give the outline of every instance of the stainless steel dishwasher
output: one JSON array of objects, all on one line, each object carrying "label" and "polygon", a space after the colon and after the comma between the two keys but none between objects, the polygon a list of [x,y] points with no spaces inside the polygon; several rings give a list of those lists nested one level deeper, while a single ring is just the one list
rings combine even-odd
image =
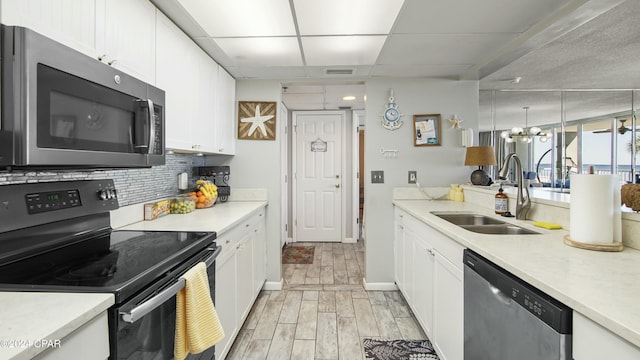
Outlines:
[{"label": "stainless steel dishwasher", "polygon": [[470,250],[466,249],[464,255],[464,360],[471,360],[570,360],[572,356],[571,342],[572,338],[572,309],[549,296]]}]

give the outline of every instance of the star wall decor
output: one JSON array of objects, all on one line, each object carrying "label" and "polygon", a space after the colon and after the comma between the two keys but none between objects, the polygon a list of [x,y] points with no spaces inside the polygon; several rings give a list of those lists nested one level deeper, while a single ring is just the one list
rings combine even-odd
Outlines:
[{"label": "star wall decor", "polygon": [[263,102],[239,101],[238,112],[238,139],[245,140],[275,140],[276,126],[276,113],[277,107],[276,102]]}]

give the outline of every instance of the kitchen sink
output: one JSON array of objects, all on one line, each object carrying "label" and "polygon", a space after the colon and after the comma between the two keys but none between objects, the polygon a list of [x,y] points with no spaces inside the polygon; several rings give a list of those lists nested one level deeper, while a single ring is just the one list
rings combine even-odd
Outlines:
[{"label": "kitchen sink", "polygon": [[509,224],[505,224],[493,225],[472,225],[460,226],[469,231],[485,234],[506,235],[529,235],[540,234],[538,232],[514,225]]},{"label": "kitchen sink", "polygon": [[504,235],[530,235],[539,234],[541,233],[531,230],[496,219],[491,217],[473,213],[449,212],[432,212],[432,214],[460,227],[469,231],[483,234]]},{"label": "kitchen sink", "polygon": [[474,225],[486,225],[505,224],[505,222],[491,217],[472,213],[445,212],[433,212],[431,213],[447,221],[459,226]]}]

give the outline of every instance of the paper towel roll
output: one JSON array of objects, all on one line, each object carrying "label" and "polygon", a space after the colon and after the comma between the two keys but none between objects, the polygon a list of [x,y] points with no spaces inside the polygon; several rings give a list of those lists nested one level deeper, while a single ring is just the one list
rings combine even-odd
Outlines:
[{"label": "paper towel roll", "polygon": [[620,185],[619,176],[613,175],[573,174],[571,178],[570,207],[570,236],[572,240],[584,243],[595,244],[608,244],[621,241]]}]

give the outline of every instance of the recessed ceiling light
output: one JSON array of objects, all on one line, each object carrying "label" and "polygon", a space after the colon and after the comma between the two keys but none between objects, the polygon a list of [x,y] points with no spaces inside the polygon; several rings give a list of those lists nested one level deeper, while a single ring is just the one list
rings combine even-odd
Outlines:
[{"label": "recessed ceiling light", "polygon": [[352,101],[356,99],[356,97],[352,95],[347,95],[349,96],[344,96],[342,99],[342,100],[347,101]]}]

